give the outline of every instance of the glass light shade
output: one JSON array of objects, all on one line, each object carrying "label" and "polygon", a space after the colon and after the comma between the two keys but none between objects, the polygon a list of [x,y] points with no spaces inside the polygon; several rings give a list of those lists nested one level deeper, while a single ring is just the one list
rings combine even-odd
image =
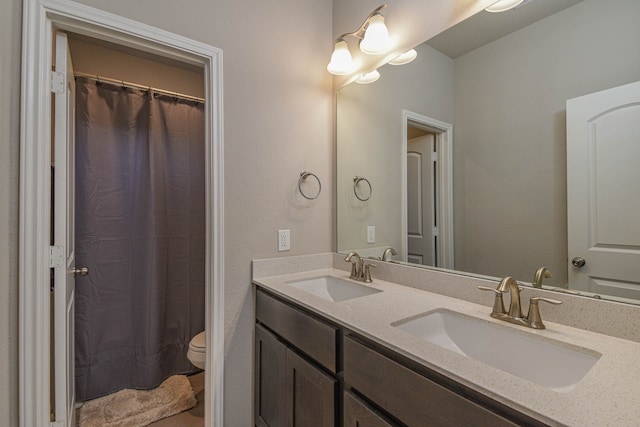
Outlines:
[{"label": "glass light shade", "polygon": [[413,49],[410,49],[410,50],[402,54],[390,61],[389,60],[389,64],[394,65],[403,65],[409,63],[414,60],[417,56],[417,52]]},{"label": "glass light shade", "polygon": [[380,74],[377,70],[373,70],[373,71],[362,75],[360,78],[355,81],[355,83],[362,84],[368,84],[372,83],[376,81],[380,78]]},{"label": "glass light shade", "polygon": [[354,71],[356,67],[349,50],[347,42],[343,40],[340,40],[335,43],[334,50],[332,54],[330,62],[327,66],[327,70],[334,75],[344,75]]},{"label": "glass light shade", "polygon": [[501,0],[486,8],[485,10],[489,12],[503,12],[513,8],[517,6],[525,0]]},{"label": "glass light shade", "polygon": [[389,49],[391,42],[388,31],[384,22],[384,17],[378,14],[373,16],[370,20],[363,39],[360,43],[360,50],[366,54],[374,55],[384,53]]}]

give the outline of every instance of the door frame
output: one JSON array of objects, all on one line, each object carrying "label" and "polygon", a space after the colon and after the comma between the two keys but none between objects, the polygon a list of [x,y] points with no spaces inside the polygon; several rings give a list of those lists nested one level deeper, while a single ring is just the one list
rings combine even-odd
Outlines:
[{"label": "door frame", "polygon": [[50,246],[51,182],[50,169],[52,142],[52,94],[50,89],[53,38],[55,29],[77,33],[142,50],[204,68],[205,84],[206,242],[205,300],[206,306],[206,357],[205,386],[207,399],[205,403],[205,423],[209,426],[223,427],[224,323],[223,168],[222,50],[212,46],[154,27],[67,0],[23,0],[20,148],[19,308],[19,422],[21,427],[50,425],[50,327]]},{"label": "door frame", "polygon": [[407,128],[409,124],[415,127],[426,130],[435,134],[435,143],[437,147],[436,176],[438,181],[436,186],[438,206],[436,212],[438,219],[438,242],[437,247],[440,263],[439,268],[454,269],[453,203],[453,130],[451,124],[404,109],[401,116],[401,153],[401,240],[403,256],[406,258],[408,254],[407,217]]}]

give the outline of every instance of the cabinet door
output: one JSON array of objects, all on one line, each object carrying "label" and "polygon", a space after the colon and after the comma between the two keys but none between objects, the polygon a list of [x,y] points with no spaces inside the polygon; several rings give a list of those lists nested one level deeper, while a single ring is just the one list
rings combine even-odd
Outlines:
[{"label": "cabinet door", "polygon": [[285,345],[259,325],[255,326],[255,394],[254,398],[255,422],[258,427],[286,427],[285,413],[287,405],[285,403],[287,374],[286,376],[287,349]]},{"label": "cabinet door", "polygon": [[388,422],[380,416],[364,402],[352,393],[350,392],[344,392],[343,411],[343,427],[394,427],[394,425]]},{"label": "cabinet door", "polygon": [[337,380],[324,373],[303,359],[291,350],[287,349],[286,359],[287,363],[287,395],[286,399],[287,409],[287,427],[334,427],[336,419],[336,400]]}]

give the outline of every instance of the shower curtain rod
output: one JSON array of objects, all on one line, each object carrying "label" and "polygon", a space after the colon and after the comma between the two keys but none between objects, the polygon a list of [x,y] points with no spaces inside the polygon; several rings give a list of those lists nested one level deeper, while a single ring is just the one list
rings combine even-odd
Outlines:
[{"label": "shower curtain rod", "polygon": [[133,88],[144,90],[152,90],[155,92],[170,96],[198,102],[204,103],[206,99],[202,98],[193,96],[147,86],[142,85],[130,82],[90,74],[81,72],[74,72],[75,77],[82,77],[90,79],[99,82],[103,82],[120,85]]}]

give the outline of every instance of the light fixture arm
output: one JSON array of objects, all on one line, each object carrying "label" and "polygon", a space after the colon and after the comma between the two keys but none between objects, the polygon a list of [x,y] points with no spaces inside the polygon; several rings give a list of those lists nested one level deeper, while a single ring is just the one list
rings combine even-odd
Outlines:
[{"label": "light fixture arm", "polygon": [[341,35],[335,39],[334,44],[340,41],[344,40],[345,37],[349,36],[353,36],[361,40],[364,38],[364,34],[371,18],[376,15],[382,10],[388,6],[387,4],[383,4],[370,13],[359,28],[355,32],[345,33]]}]

